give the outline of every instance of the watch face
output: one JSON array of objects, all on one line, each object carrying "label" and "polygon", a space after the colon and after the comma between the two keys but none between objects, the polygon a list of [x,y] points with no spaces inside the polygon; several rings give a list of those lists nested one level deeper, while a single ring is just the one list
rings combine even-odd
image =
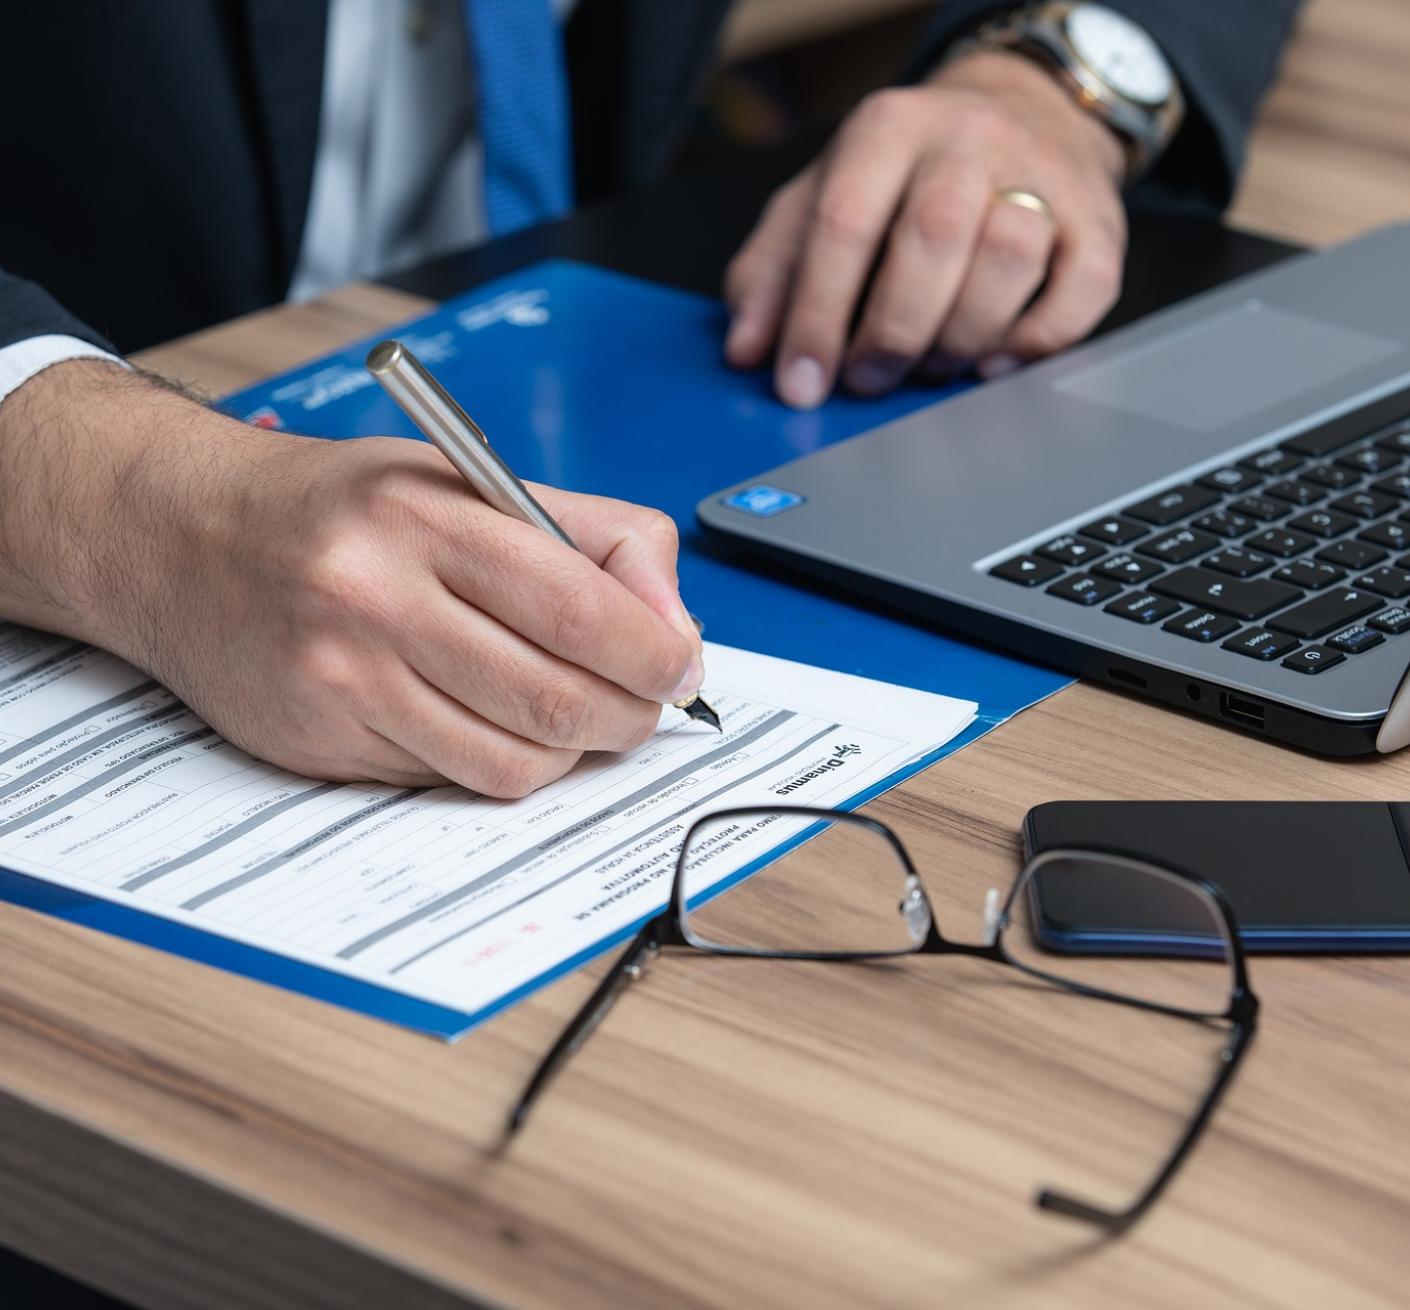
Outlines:
[{"label": "watch face", "polygon": [[1066,33],[1076,53],[1106,84],[1126,98],[1147,105],[1161,105],[1173,94],[1173,73],[1158,46],[1144,30],[1123,16],[1099,4],[1078,4],[1066,18]]}]

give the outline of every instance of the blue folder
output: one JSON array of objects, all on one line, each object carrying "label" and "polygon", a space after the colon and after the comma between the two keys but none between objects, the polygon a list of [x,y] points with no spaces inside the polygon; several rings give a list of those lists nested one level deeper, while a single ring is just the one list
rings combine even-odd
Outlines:
[{"label": "blue folder", "polygon": [[[710,300],[575,263],[551,260],[485,286],[389,333],[406,341],[477,420],[510,466],[523,478],[648,504],[671,514],[682,530],[681,592],[713,641],[978,702],[975,723],[940,750],[850,802],[856,805],[995,727],[1016,712],[1066,685],[1065,676],[959,641],[816,584],[726,553],[703,539],[692,509],[709,492],[937,401],[945,393],[912,388],[876,401],[836,397],[815,413],[793,413],[774,399],[764,374],[737,374],[722,363],[723,309]],[[627,929],[479,1014],[467,1015],[132,909],[0,870],[1,898],[425,1032],[451,1037],[626,938]],[[336,440],[376,434],[419,436],[362,367],[373,338],[225,399],[223,409],[250,422]]]},{"label": "blue folder", "polygon": [[419,435],[362,366],[368,349],[384,335],[403,338],[482,427],[497,450],[521,478],[634,501],[669,512],[681,528],[681,593],[712,641],[977,701],[981,711],[967,741],[1066,684],[1066,677],[959,641],[840,593],[728,552],[705,540],[694,519],[694,505],[710,492],[933,403],[949,391],[911,387],[879,400],[837,396],[816,412],[796,413],[775,400],[765,373],[736,373],[723,362],[724,311],[716,301],[577,263],[551,260],[491,283],[415,321],[226,399],[224,408],[241,418],[333,439],[379,434]]}]

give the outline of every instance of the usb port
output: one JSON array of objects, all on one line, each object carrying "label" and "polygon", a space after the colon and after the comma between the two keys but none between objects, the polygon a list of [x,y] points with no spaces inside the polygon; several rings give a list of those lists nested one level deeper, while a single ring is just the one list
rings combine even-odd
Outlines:
[{"label": "usb port", "polygon": [[1132,686],[1141,689],[1147,689],[1148,683],[1145,678],[1126,670],[1115,667],[1109,667],[1107,671],[1108,676],[1112,681]]},{"label": "usb port", "polygon": [[1220,694],[1220,711],[1222,716],[1234,722],[1250,727],[1261,729],[1265,726],[1265,713],[1263,705],[1255,701],[1226,692]]}]

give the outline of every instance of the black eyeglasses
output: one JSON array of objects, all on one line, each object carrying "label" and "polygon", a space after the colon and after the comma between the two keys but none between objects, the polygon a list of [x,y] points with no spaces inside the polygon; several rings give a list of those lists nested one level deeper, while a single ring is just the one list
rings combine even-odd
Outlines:
[{"label": "black eyeglasses", "polygon": [[[903,843],[887,825],[860,815],[797,806],[720,811],[696,821],[682,841],[669,905],[643,927],[537,1067],[510,1116],[509,1132],[516,1132],[554,1075],[602,1021],[625,985],[638,978],[662,947],[675,946],[727,956],[814,961],[867,961],[914,954],[973,956],[1016,967],[1030,976],[1080,995],[1187,1019],[1229,1026],[1214,1077],[1174,1147],[1140,1195],[1125,1208],[1105,1208],[1047,1188],[1037,1194],[1036,1205],[1119,1233],[1151,1207],[1194,1146],[1235,1073],[1254,1033],[1257,1011],[1232,910],[1220,890],[1190,873],[1155,865],[1117,849],[1050,850],[1037,854],[1021,871],[1004,901],[991,889],[985,908],[985,941],[975,944],[947,941],[937,926],[928,894]],[[718,872],[741,863],[744,867],[722,878]]]}]

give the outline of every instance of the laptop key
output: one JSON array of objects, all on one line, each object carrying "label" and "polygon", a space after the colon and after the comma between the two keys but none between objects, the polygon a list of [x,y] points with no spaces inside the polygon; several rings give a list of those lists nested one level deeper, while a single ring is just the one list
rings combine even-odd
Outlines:
[{"label": "laptop key", "polygon": [[1361,491],[1341,497],[1330,504],[1329,508],[1334,510],[1364,518],[1376,518],[1396,508],[1397,504],[1395,498],[1370,491]]},{"label": "laptop key", "polygon": [[1191,567],[1178,570],[1152,583],[1150,591],[1241,619],[1256,619],[1301,598],[1302,594],[1297,588],[1269,580],[1239,581],[1201,567]]},{"label": "laptop key", "polygon": [[1404,550],[1410,546],[1410,525],[1393,521],[1386,521],[1372,526],[1357,534],[1358,539],[1393,550]]},{"label": "laptop key", "polygon": [[1029,587],[1036,586],[1049,581],[1061,574],[1064,570],[1053,562],[1029,555],[1022,555],[1007,561],[990,570],[991,575]]},{"label": "laptop key", "polygon": [[1294,560],[1275,571],[1271,576],[1275,580],[1310,590],[1318,590],[1341,580],[1346,576],[1346,571],[1331,564],[1314,560]]},{"label": "laptop key", "polygon": [[1356,484],[1361,480],[1362,475],[1358,471],[1331,464],[1324,464],[1302,471],[1300,478],[1334,490],[1343,490]]},{"label": "laptop key", "polygon": [[1289,512],[1289,506],[1285,503],[1277,501],[1261,496],[1245,496],[1227,507],[1236,513],[1265,522],[1276,519]]},{"label": "laptop key", "polygon": [[1403,425],[1377,440],[1375,444],[1384,449],[1404,455],[1410,456],[1410,425]]},{"label": "laptop key", "polygon": [[1129,516],[1159,526],[1166,526],[1218,503],[1219,495],[1209,489],[1193,485],[1186,485],[1173,488],[1125,508],[1124,513]]},{"label": "laptop key", "polygon": [[1410,609],[1398,606],[1392,606],[1380,612],[1368,620],[1368,626],[1391,635],[1399,635],[1410,630]]},{"label": "laptop key", "polygon": [[1251,519],[1226,509],[1218,509],[1203,515],[1193,521],[1192,527],[1226,538],[1238,537],[1254,529],[1255,525]]},{"label": "laptop key", "polygon": [[1410,572],[1397,568],[1384,565],[1354,580],[1354,586],[1375,592],[1391,599],[1402,599],[1410,595]]},{"label": "laptop key", "polygon": [[1310,511],[1287,522],[1286,527],[1293,530],[1311,533],[1316,536],[1326,539],[1339,535],[1357,526],[1359,521],[1351,516],[1327,509]]},{"label": "laptop key", "polygon": [[1170,565],[1181,564],[1218,546],[1218,540],[1211,535],[1187,528],[1168,533],[1136,548],[1138,553]]},{"label": "laptop key", "polygon": [[1206,558],[1202,563],[1205,568],[1216,570],[1237,578],[1245,578],[1269,568],[1276,562],[1272,557],[1236,547],[1222,547],[1219,552]]},{"label": "laptop key", "polygon": [[1345,655],[1323,646],[1310,646],[1281,661],[1283,666],[1305,674],[1316,674],[1345,661]]},{"label": "laptop key", "polygon": [[1121,597],[1105,606],[1104,611],[1140,624],[1150,624],[1167,617],[1179,609],[1178,604],[1172,600],[1142,592],[1134,592]]},{"label": "laptop key", "polygon": [[1091,523],[1079,529],[1079,533],[1083,536],[1112,545],[1121,546],[1148,534],[1150,530],[1148,526],[1115,516],[1111,516]]},{"label": "laptop key", "polygon": [[1358,654],[1382,644],[1386,638],[1383,634],[1364,625],[1357,624],[1326,640],[1326,645],[1343,652],[1351,654]]},{"label": "laptop key", "polygon": [[1369,543],[1352,540],[1343,540],[1326,547],[1317,552],[1317,558],[1326,562],[1353,570],[1364,568],[1380,563],[1386,556],[1386,551]]},{"label": "laptop key", "polygon": [[1381,598],[1370,593],[1350,588],[1338,588],[1313,597],[1269,620],[1267,626],[1303,639],[1317,638],[1364,618],[1380,608],[1383,603]]},{"label": "laptop key", "polygon": [[1346,424],[1334,422],[1323,427],[1303,433],[1283,443],[1283,449],[1314,458],[1322,458],[1362,438],[1365,434]]},{"label": "laptop key", "polygon": [[1239,626],[1235,621],[1207,610],[1190,609],[1161,625],[1163,630],[1202,643],[1210,643],[1228,635]]},{"label": "laptop key", "polygon": [[1262,476],[1251,471],[1234,467],[1225,467],[1197,478],[1197,482],[1202,486],[1228,494],[1240,494],[1263,482]]},{"label": "laptop key", "polygon": [[1222,644],[1224,649],[1262,661],[1272,660],[1295,649],[1298,644],[1296,640],[1263,628],[1255,627],[1243,631]]},{"label": "laptop key", "polygon": [[1403,462],[1403,456],[1388,450],[1375,447],[1366,447],[1339,457],[1336,462],[1341,465],[1369,475],[1377,475],[1397,466]]},{"label": "laptop key", "polygon": [[1162,571],[1158,565],[1125,552],[1122,552],[1109,557],[1091,570],[1096,575],[1126,584],[1140,584],[1157,575]]},{"label": "laptop key", "polygon": [[1120,591],[1120,585],[1110,580],[1083,574],[1076,574],[1065,578],[1046,588],[1046,593],[1085,606],[1090,606],[1109,599]]},{"label": "laptop key", "polygon": [[1295,479],[1286,479],[1265,487],[1263,495],[1286,501],[1294,505],[1305,507],[1321,501],[1329,494],[1327,489],[1308,482]]},{"label": "laptop key", "polygon": [[1410,471],[1390,475],[1371,484],[1370,489],[1381,494],[1397,497],[1403,499],[1410,499]]},{"label": "laptop key", "polygon": [[1093,544],[1070,535],[1063,535],[1038,548],[1037,554],[1058,563],[1070,565],[1079,565],[1095,561],[1104,555],[1105,551]]},{"label": "laptop key", "polygon": [[1284,529],[1268,529],[1249,538],[1244,543],[1246,547],[1280,556],[1285,558],[1300,554],[1309,547],[1316,544],[1314,538],[1303,533]]},{"label": "laptop key", "polygon": [[1240,467],[1271,477],[1279,477],[1301,466],[1306,461],[1301,456],[1286,449],[1275,448],[1262,451],[1238,462]]}]

